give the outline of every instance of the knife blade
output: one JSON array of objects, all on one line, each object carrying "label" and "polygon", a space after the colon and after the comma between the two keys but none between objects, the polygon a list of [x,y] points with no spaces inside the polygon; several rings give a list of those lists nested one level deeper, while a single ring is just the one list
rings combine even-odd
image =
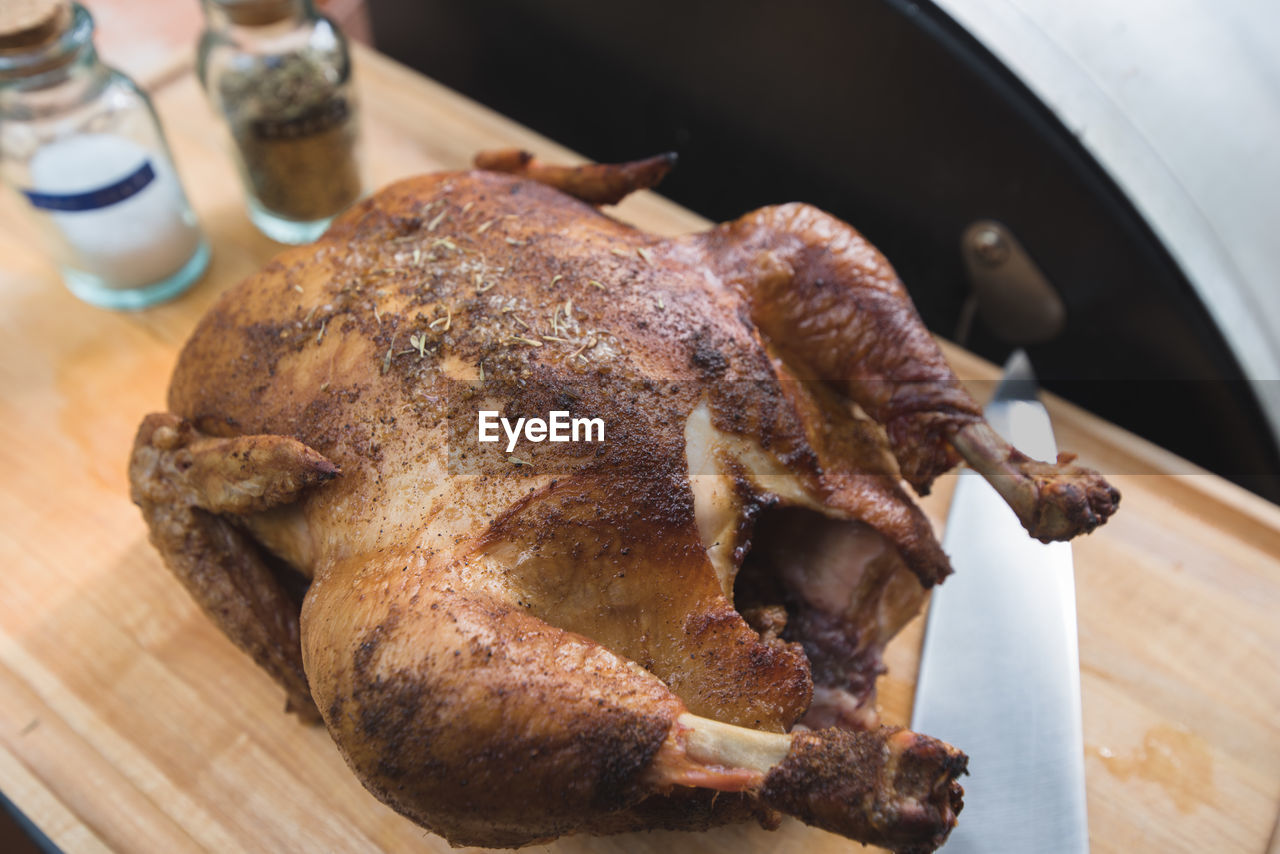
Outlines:
[{"label": "knife blade", "polygon": [[[1075,854],[1089,850],[1085,792],[1075,594],[1071,546],[1066,543],[1043,544],[1031,538],[995,490],[977,472],[960,473],[942,541],[956,572],[932,592],[911,727],[964,749],[970,758],[964,809],[944,849],[948,852]],[[1025,453],[1039,459],[1055,459],[1056,445],[1047,411],[1037,400],[1037,384],[1027,355],[1019,350],[1006,363],[1003,379],[985,412],[989,424]]]}]

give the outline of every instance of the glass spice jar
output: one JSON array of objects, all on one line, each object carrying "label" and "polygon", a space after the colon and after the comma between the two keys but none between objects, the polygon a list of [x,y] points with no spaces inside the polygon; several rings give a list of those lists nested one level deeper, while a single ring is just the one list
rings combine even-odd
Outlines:
[{"label": "glass spice jar", "polygon": [[129,78],[101,63],[93,44],[94,21],[82,6],[58,0],[0,4],[0,174],[27,202],[71,292],[87,302],[107,308],[138,309],[173,297],[196,281],[208,265],[209,249],[185,195],[149,99]]},{"label": "glass spice jar", "polygon": [[214,107],[227,121],[246,194],[250,218],[264,234],[282,243],[304,243],[318,238],[333,218],[362,194],[357,154],[357,115],[349,51],[343,34],[330,20],[316,12],[310,0],[203,0],[207,24],[199,45],[196,70]]}]

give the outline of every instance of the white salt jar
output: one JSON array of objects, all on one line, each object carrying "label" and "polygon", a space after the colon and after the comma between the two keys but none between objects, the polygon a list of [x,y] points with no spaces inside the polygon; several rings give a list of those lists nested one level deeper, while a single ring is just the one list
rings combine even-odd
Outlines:
[{"label": "white salt jar", "polygon": [[110,308],[141,308],[176,296],[198,279],[207,266],[210,252],[181,186],[149,99],[130,79],[102,64],[93,48],[93,21],[83,7],[54,0],[31,0],[0,10],[0,174],[24,199],[42,229],[68,288],[84,301]]}]

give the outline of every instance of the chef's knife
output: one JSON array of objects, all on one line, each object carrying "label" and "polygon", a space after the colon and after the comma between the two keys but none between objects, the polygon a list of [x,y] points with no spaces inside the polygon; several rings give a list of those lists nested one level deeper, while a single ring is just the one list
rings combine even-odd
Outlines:
[{"label": "chef's knife", "polygon": [[[932,593],[911,727],[955,745],[970,756],[963,812],[945,847],[946,853],[981,852],[988,854],[1075,854],[1088,851],[1075,599],[1071,547],[1065,543],[1043,544],[1031,538],[995,490],[978,474],[968,470],[959,475],[942,543],[956,571]],[[1026,354],[1017,350],[1005,366],[1004,378],[984,413],[992,427],[1023,452],[1038,459],[1054,460],[1057,449],[1046,409],[1037,401],[1036,381]]]}]

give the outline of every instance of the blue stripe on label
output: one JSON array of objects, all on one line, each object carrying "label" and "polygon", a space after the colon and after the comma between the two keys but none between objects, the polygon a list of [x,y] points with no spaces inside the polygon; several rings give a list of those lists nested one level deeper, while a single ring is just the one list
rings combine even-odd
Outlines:
[{"label": "blue stripe on label", "polygon": [[95,210],[111,206],[132,197],[141,191],[155,179],[155,173],[150,161],[145,161],[138,169],[121,179],[103,187],[81,193],[45,193],[28,190],[22,191],[34,207],[53,211],[70,212]]}]

